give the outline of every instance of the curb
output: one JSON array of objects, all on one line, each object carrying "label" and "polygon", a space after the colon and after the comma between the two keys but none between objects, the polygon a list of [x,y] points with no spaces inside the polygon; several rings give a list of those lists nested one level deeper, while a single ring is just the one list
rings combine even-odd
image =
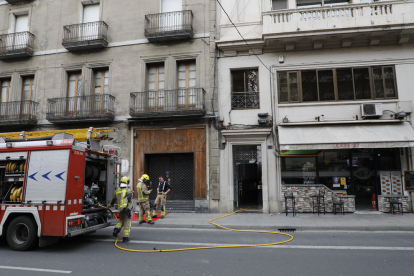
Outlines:
[{"label": "curb", "polygon": [[[352,226],[295,226],[283,225],[279,226],[271,225],[264,226],[232,225],[223,225],[224,227],[243,230],[267,230],[276,231],[279,229],[296,229],[296,231],[368,231],[372,232],[379,231],[410,231],[414,232],[414,226]],[[132,227],[151,228],[166,228],[181,229],[185,228],[206,229],[212,229],[223,230],[213,225],[197,224],[173,224],[157,223],[156,221],[154,225],[145,224],[139,225],[138,222],[132,222]]]}]

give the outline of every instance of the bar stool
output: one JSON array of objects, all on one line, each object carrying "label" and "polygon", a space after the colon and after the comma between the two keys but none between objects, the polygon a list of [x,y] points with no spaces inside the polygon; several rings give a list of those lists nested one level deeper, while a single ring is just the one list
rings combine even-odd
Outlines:
[{"label": "bar stool", "polygon": [[338,196],[339,200],[333,201],[333,210],[335,215],[336,215],[337,209],[337,207],[340,207],[340,213],[341,211],[343,215],[345,215],[344,210],[344,204],[343,200],[341,196]]},{"label": "bar stool", "polygon": [[[311,196],[313,201],[313,213],[315,213],[315,209],[317,209],[318,216],[321,212],[321,208],[323,208],[323,212],[325,216],[326,212],[325,203],[325,191],[324,189],[320,189],[317,195],[313,195]],[[316,204],[315,202],[316,200]]]},{"label": "bar stool", "polygon": [[288,203],[287,205],[289,198],[292,202],[292,208],[293,216],[295,216],[295,198],[293,194],[294,193],[286,193],[285,191],[284,195],[285,199],[285,205],[286,217],[288,214]]}]

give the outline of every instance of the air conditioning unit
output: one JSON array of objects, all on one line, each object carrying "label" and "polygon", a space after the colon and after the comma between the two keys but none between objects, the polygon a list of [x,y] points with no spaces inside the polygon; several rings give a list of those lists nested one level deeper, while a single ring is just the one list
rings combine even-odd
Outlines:
[{"label": "air conditioning unit", "polygon": [[382,109],[382,104],[380,103],[368,103],[366,104],[361,104],[361,111],[362,119],[369,118],[369,119],[374,118],[380,118],[382,115],[383,114]]}]

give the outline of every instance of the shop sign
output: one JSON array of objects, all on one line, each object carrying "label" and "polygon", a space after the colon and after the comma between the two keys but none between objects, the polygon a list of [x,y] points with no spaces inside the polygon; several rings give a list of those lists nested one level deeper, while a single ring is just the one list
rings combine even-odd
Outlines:
[{"label": "shop sign", "polygon": [[346,185],[346,177],[341,177],[340,180],[341,184],[340,182],[341,185]]}]

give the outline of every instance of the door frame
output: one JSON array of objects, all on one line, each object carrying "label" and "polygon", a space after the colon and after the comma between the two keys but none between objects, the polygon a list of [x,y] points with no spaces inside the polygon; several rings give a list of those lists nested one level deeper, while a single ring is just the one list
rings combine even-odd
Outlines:
[{"label": "door frame", "polygon": [[[226,145],[223,151],[223,155],[220,161],[220,171],[229,171],[233,172],[233,146],[238,145],[260,145],[262,150],[262,189],[263,209],[263,213],[270,213],[269,196],[269,189],[268,168],[269,164],[267,147],[268,143],[268,138],[271,133],[271,129],[257,129],[259,130],[239,131],[240,130],[232,131],[223,131],[222,133],[226,141]],[[220,189],[221,199],[220,201],[223,202],[223,207],[220,207],[221,211],[227,210],[229,212],[235,211],[234,206],[234,173],[229,174],[223,174],[219,181],[222,183],[231,183],[231,185],[222,185]],[[277,189],[281,189],[279,186]]]}]

